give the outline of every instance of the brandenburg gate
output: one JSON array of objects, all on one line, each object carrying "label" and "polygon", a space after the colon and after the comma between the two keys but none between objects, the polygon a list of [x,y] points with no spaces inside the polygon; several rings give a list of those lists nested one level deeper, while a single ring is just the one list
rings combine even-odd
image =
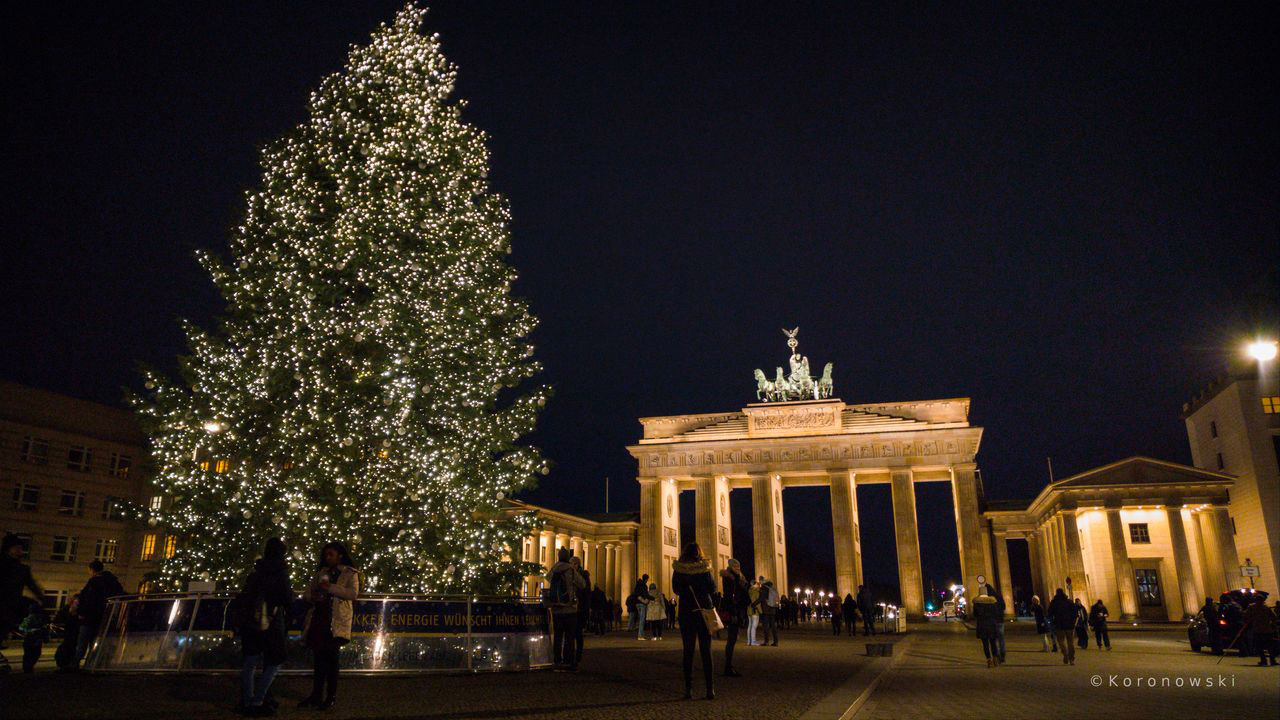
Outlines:
[{"label": "brandenburg gate", "polygon": [[854,592],[863,579],[856,486],[868,484],[890,484],[902,606],[910,618],[922,618],[924,602],[914,485],[923,482],[947,482],[952,486],[961,570],[967,584],[981,574],[991,578],[991,550],[980,514],[983,493],[975,462],[983,430],[968,423],[969,398],[851,405],[832,397],[831,364],[817,380],[808,375],[808,359],[796,352],[795,331],[786,331],[792,352],[790,378],[779,367],[774,382],[757,369],[757,402],[735,412],[641,418],[643,437],[627,449],[637,461],[642,497],[637,570],[668,593],[672,567],[680,552],[680,492],[695,492],[696,538],[718,574],[732,556],[732,528],[729,512],[729,490],[751,488],[755,574],[772,580],[781,593],[789,592],[783,496],[788,487],[829,486],[835,548],[836,588],[840,595]]}]

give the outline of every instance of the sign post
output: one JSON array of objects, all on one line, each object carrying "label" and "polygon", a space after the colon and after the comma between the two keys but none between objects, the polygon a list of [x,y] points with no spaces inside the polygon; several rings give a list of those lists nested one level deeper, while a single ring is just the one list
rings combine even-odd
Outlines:
[{"label": "sign post", "polygon": [[1240,566],[1240,573],[1242,577],[1249,577],[1250,588],[1254,590],[1255,584],[1255,578],[1260,576],[1260,567],[1253,564],[1249,558],[1245,558],[1245,565]]}]

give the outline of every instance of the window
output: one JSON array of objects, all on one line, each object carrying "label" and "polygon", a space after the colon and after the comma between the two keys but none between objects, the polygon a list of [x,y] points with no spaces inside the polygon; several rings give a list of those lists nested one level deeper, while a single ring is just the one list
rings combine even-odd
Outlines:
[{"label": "window", "polygon": [[85,499],[85,492],[81,491],[67,490],[61,492],[60,504],[58,510],[59,514],[74,516],[79,516],[83,515]]},{"label": "window", "polygon": [[1225,466],[1224,459],[1222,453],[1216,453],[1216,464],[1218,470],[1224,470]]},{"label": "window", "polygon": [[67,466],[69,469],[81,472],[88,472],[92,461],[92,452],[88,447],[84,446],[73,445],[69,448]]},{"label": "window", "polygon": [[74,562],[77,546],[77,538],[69,536],[54,536],[50,558],[52,561],[63,562]]},{"label": "window", "polygon": [[166,537],[164,545],[163,558],[167,559],[171,558],[176,554],[178,536],[170,535]]},{"label": "window", "polygon": [[21,453],[21,459],[25,462],[36,464],[47,464],[48,460],[49,445],[47,440],[28,436],[26,436],[23,441]]},{"label": "window", "polygon": [[45,599],[44,608],[48,611],[52,612],[62,608],[66,605],[72,592],[71,590],[51,590],[45,589]]},{"label": "window", "polygon": [[1265,396],[1261,398],[1262,406],[1264,414],[1280,414],[1280,396]]},{"label": "window", "polygon": [[150,592],[154,584],[150,581],[141,581],[138,586],[138,594],[145,594]]},{"label": "window", "polygon": [[1135,569],[1135,577],[1140,606],[1149,607],[1162,607],[1163,605],[1157,571],[1153,569]]},{"label": "window", "polygon": [[31,534],[27,533],[15,533],[15,534],[28,556],[31,552],[33,538]]},{"label": "window", "polygon": [[1131,544],[1149,544],[1150,540],[1148,523],[1130,523],[1129,526]]},{"label": "window", "polygon": [[105,564],[110,564],[116,561],[118,546],[118,541],[114,539],[98,539],[95,544],[94,559]]},{"label": "window", "polygon": [[102,519],[113,520],[121,520],[125,519],[125,504],[123,500],[117,497],[108,496],[104,498],[101,515]]},{"label": "window", "polygon": [[149,503],[150,511],[156,512],[161,511],[163,504],[163,497],[159,495],[151,497]]},{"label": "window", "polygon": [[144,535],[142,542],[140,559],[143,561],[148,561],[153,559],[156,551],[157,537],[156,533],[148,533]]},{"label": "window", "polygon": [[1210,426],[1209,424],[1210,430],[1211,438],[1218,438],[1218,433],[1216,423],[1216,421],[1210,421]]},{"label": "window", "polygon": [[131,456],[113,452],[110,456],[108,473],[111,475],[123,479],[128,477],[131,468],[132,460]]},{"label": "window", "polygon": [[14,487],[13,496],[13,508],[16,510],[35,511],[38,505],[40,490],[38,486],[26,483],[16,483]]},{"label": "window", "polygon": [[213,469],[215,473],[221,474],[226,473],[229,469],[229,460],[225,459],[219,459],[214,462]]}]

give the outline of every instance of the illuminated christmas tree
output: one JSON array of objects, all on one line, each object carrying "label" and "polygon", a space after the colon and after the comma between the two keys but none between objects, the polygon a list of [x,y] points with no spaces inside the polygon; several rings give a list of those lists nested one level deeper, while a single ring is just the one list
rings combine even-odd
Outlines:
[{"label": "illuminated christmas tree", "polygon": [[332,539],[350,543],[370,589],[382,591],[493,591],[510,589],[526,571],[517,549],[533,518],[504,514],[501,502],[547,470],[536,450],[520,444],[548,395],[546,388],[528,385],[539,368],[526,338],[537,322],[509,292],[516,275],[504,259],[510,248],[508,205],[488,187],[485,134],[461,121],[462,100],[451,99],[457,70],[442,54],[438,37],[422,35],[423,10],[409,6],[375,32],[369,45],[352,49],[344,70],[324,79],[310,98],[308,120],[262,153],[262,187],[248,194],[246,219],[234,231],[228,260],[206,252],[199,257],[229,306],[214,333],[187,326],[190,354],[182,359],[182,383],[147,372],[146,395],[136,400],[153,441],[154,483],[165,499],[160,508],[141,511],[147,525],[182,538],[176,553],[163,561],[158,586],[172,588],[194,578],[233,581],[249,567],[268,536],[281,535],[295,554],[295,581],[304,578],[320,545]]}]

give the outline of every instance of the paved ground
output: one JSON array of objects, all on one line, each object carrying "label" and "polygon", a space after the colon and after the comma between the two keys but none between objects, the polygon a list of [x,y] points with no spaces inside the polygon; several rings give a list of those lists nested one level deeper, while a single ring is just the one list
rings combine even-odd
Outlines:
[{"label": "paved ground", "polygon": [[[833,638],[826,629],[817,626],[784,632],[779,647],[746,647],[740,643],[734,662],[744,678],[716,678],[718,699],[684,701],[678,630],[659,642],[639,641],[620,635],[602,639],[589,638],[586,658],[580,671],[460,676],[396,677],[343,677],[337,709],[321,716],[345,718],[404,717],[429,718],[522,718],[663,720],[748,718],[797,719],[811,708],[847,707],[860,688],[876,674],[857,671],[887,667],[888,660],[867,658],[860,638]],[[228,718],[234,701],[234,678],[227,676],[72,676],[40,671],[32,676],[15,675],[0,679],[0,717],[7,720],[65,718]],[[317,714],[292,708],[310,689],[309,678],[286,676],[277,681],[275,693],[282,703],[281,717],[309,717]],[[722,661],[723,642],[715,644],[717,669]],[[701,697],[700,680],[695,680],[695,697]]]},{"label": "paved ground", "polygon": [[1112,652],[1093,649],[1077,650],[1076,665],[1063,667],[1060,655],[1040,652],[1040,640],[1025,626],[1013,630],[1007,636],[1007,665],[987,669],[979,641],[955,626],[931,625],[913,629],[913,643],[885,675],[855,720],[888,720],[897,718],[975,716],[998,718],[1132,718],[1157,717],[1161,719],[1233,717],[1280,717],[1280,667],[1256,667],[1256,658],[1225,657],[1219,665],[1215,656],[1191,653],[1182,631],[1112,632]]}]

